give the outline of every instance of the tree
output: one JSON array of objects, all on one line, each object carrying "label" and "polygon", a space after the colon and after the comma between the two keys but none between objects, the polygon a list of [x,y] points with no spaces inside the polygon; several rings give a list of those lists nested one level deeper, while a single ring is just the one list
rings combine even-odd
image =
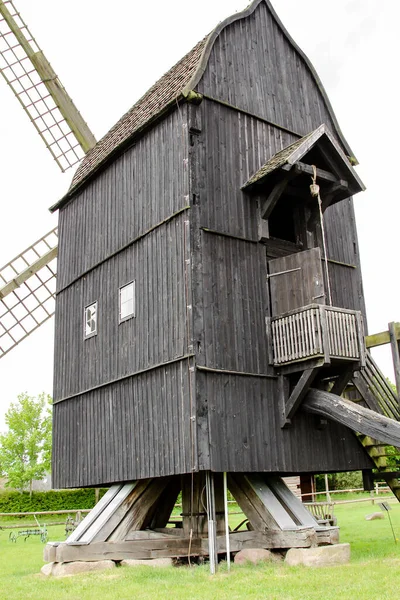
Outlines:
[{"label": "tree", "polygon": [[41,480],[50,469],[51,463],[51,433],[52,427],[51,406],[52,400],[50,396],[43,393],[36,398],[23,393],[18,396],[18,401],[11,404],[5,416],[5,421],[9,432],[0,435],[0,471],[2,475],[7,477],[7,486],[19,489],[21,492],[29,486],[30,494],[32,494],[32,480],[37,479]]}]

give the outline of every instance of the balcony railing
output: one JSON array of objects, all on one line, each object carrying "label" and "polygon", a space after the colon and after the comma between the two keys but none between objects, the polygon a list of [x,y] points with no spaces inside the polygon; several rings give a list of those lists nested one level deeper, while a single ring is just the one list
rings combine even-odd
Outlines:
[{"label": "balcony railing", "polygon": [[364,362],[365,357],[362,317],[360,312],[356,311],[322,305],[313,304],[289,312],[271,319],[273,350],[273,362],[275,366],[317,358],[323,358],[325,363],[329,363],[333,359],[347,360]]}]

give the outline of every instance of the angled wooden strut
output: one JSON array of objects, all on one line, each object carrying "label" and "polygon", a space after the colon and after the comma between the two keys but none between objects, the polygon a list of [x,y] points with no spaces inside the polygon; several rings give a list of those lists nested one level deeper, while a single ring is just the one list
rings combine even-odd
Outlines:
[{"label": "angled wooden strut", "polygon": [[[148,479],[112,486],[100,501],[65,542],[54,542],[47,544],[44,554],[45,560],[57,562],[82,561],[137,559],[147,559],[165,557],[210,556],[210,505],[204,494],[204,483],[207,473],[202,472],[192,475],[176,476]],[[321,527],[300,501],[289,489],[280,477],[273,475],[262,475],[250,473],[227,474],[229,488],[244,513],[249,524],[247,530],[235,530],[229,533],[230,551],[236,551],[246,548],[273,548],[307,547],[323,544],[338,543],[338,528]],[[226,553],[226,534],[223,515],[222,473],[214,473],[215,483],[215,509],[214,513],[216,554]],[[182,488],[182,521],[172,521],[170,515]]]},{"label": "angled wooden strut", "polygon": [[286,402],[284,401],[282,420],[282,427],[288,427],[291,423],[291,418],[293,417],[312,384],[319,370],[318,367],[308,369],[304,370]]},{"label": "angled wooden strut", "polygon": [[383,415],[366,408],[357,405],[353,402],[344,399],[331,393],[315,389],[310,389],[302,404],[302,409],[306,411],[338,422],[346,426],[355,431],[371,437],[387,444],[395,446],[400,446],[400,423]]}]

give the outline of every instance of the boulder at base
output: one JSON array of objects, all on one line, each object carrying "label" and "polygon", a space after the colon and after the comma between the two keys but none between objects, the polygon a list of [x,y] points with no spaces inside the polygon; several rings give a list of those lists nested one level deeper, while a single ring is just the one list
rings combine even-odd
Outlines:
[{"label": "boulder at base", "polygon": [[346,543],[333,545],[323,546],[312,548],[292,548],[286,553],[285,564],[292,566],[302,565],[312,567],[321,567],[344,564],[350,561],[350,544]]},{"label": "boulder at base", "polygon": [[266,549],[256,548],[254,549],[245,549],[241,550],[235,555],[234,562],[236,564],[244,564],[248,562],[255,564],[262,562],[274,562],[282,560],[281,555],[272,552]]},{"label": "boulder at base", "polygon": [[365,520],[369,521],[376,520],[384,519],[385,517],[384,513],[380,512],[376,512],[365,516]]},{"label": "boulder at base", "polygon": [[154,559],[128,559],[120,561],[121,566],[127,566],[132,567],[139,566],[162,567],[170,567],[174,564],[171,558],[156,558]]},{"label": "boulder at base", "polygon": [[81,573],[91,572],[114,568],[116,567],[115,562],[111,560],[105,560],[99,561],[88,562],[82,561],[59,563],[54,562],[44,565],[41,570],[42,574],[47,576],[62,577],[75,575]]}]

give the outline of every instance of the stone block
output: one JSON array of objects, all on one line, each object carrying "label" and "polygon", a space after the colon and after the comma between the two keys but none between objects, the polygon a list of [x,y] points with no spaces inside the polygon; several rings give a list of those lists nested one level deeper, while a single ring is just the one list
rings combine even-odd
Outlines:
[{"label": "stone block", "polygon": [[170,567],[174,564],[171,558],[156,558],[154,559],[130,559],[122,560],[120,564],[122,566],[134,567],[139,566],[162,567]]},{"label": "stone block", "polygon": [[235,564],[244,564],[248,562],[255,564],[262,562],[278,562],[282,560],[282,556],[276,553],[274,553],[266,549],[259,548],[249,549],[240,550],[235,556],[234,561]]},{"label": "stone block", "polygon": [[52,562],[47,564],[42,567],[41,572],[44,575],[48,576],[61,577],[72,576],[81,573],[93,572],[108,569],[115,568],[116,566],[115,562],[111,560],[104,560],[100,561],[96,561],[90,562],[80,561],[60,563]]},{"label": "stone block", "polygon": [[321,567],[344,564],[350,561],[350,545],[346,543],[344,544],[339,544],[326,546],[322,546],[315,548],[292,548],[286,553],[285,564],[292,566],[302,565],[312,567]]},{"label": "stone block", "polygon": [[384,519],[385,517],[384,513],[380,512],[376,512],[365,516],[365,520],[369,521],[376,520]]}]

